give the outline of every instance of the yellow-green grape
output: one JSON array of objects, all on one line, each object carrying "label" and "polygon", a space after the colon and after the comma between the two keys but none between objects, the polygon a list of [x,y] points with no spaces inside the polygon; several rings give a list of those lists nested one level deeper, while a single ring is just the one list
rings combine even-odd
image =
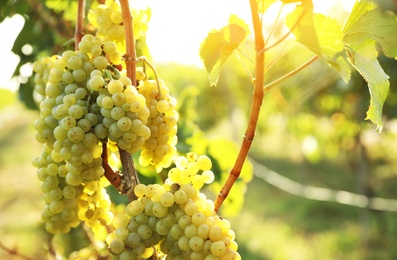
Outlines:
[{"label": "yellow-green grape", "polygon": [[176,110],[176,99],[169,95],[169,90],[165,85],[163,81],[156,82],[155,80],[144,80],[139,83],[138,90],[146,99],[146,105],[148,108],[150,113],[147,125],[151,132],[150,138],[145,141],[139,160],[140,164],[144,166],[153,165],[158,173],[163,169],[170,166],[174,157],[176,156],[177,130],[177,123],[179,116],[178,112]]}]

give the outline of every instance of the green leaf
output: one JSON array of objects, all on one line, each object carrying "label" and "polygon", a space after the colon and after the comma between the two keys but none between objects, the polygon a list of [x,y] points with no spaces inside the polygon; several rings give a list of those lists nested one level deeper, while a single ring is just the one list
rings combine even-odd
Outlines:
[{"label": "green leaf", "polygon": [[370,95],[370,104],[366,119],[370,120],[377,125],[377,130],[381,131],[382,127],[382,112],[383,106],[389,91],[389,77],[384,71],[377,60],[378,54],[376,47],[378,42],[385,56],[397,59],[397,24],[396,17],[392,14],[384,12],[373,3],[367,0],[363,0],[356,3],[348,19],[344,28],[344,36],[343,41],[346,47],[346,51],[349,56],[349,60],[356,70],[361,74],[368,84]]},{"label": "green leaf", "polygon": [[344,42],[350,45],[360,45],[368,39],[372,39],[378,42],[382,49],[385,56],[392,58],[397,58],[397,24],[396,17],[389,13],[384,13],[378,8],[367,11],[361,16],[357,19],[355,19],[355,24],[349,21],[348,25],[345,29],[345,33]]},{"label": "green leaf", "polygon": [[341,75],[345,82],[349,81],[351,74],[351,67],[347,61],[343,43],[343,33],[342,26],[333,18],[320,14],[313,14],[313,5],[309,2],[305,2],[300,5],[290,14],[287,17],[286,23],[294,34],[298,42],[299,42],[322,58]]},{"label": "green leaf", "polygon": [[262,13],[266,13],[264,12],[272,5],[276,2],[278,1],[276,0],[257,0],[256,3],[257,3],[258,11]]},{"label": "green leaf", "polygon": [[355,26],[361,18],[366,12],[375,8],[376,8],[376,4],[370,1],[366,0],[363,0],[359,2],[357,0],[354,6],[344,27],[344,32],[351,30],[351,28]]},{"label": "green leaf", "polygon": [[384,71],[379,63],[377,59],[377,52],[375,46],[376,42],[372,40],[368,40],[365,45],[362,45],[363,47],[359,49],[358,48],[354,49],[347,46],[346,49],[349,55],[349,60],[353,66],[362,76],[368,84],[370,96],[370,104],[369,109],[367,112],[366,120],[367,118],[377,125],[377,130],[380,132],[382,129],[382,113],[383,105],[385,101],[389,91],[389,77]]},{"label": "green leaf", "polygon": [[217,82],[219,78],[220,72],[223,66],[226,61],[238,46],[245,40],[248,35],[249,31],[248,25],[241,19],[236,16],[237,15],[232,15],[229,19],[229,24],[221,29],[211,31],[208,35],[204,40],[200,47],[200,56],[202,59],[209,74],[210,86],[216,86]]},{"label": "green leaf", "polygon": [[321,54],[321,52],[318,41],[316,31],[314,26],[313,11],[313,5],[310,1],[306,1],[296,7],[294,11],[288,15],[286,19],[286,23],[295,36],[298,42],[299,42],[317,54]]}]

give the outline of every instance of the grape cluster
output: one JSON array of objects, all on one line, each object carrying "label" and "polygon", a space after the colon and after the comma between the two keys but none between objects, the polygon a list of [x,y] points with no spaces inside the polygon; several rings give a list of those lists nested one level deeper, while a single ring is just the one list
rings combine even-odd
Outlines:
[{"label": "grape cluster", "polygon": [[[117,143],[118,147],[131,153],[135,153],[141,148],[145,141],[149,138],[151,133],[149,127],[146,125],[150,112],[146,105],[146,100],[131,83],[131,81],[128,77],[122,76],[117,80],[112,80],[108,82],[106,88],[101,91],[96,100],[96,104],[100,107],[100,113],[103,118],[102,123],[96,126],[95,130],[95,134],[102,139],[107,137],[112,141]],[[102,75],[94,75],[98,78],[91,78],[89,83],[91,89],[95,89],[102,84],[95,84],[96,79],[102,79]]]},{"label": "grape cluster", "polygon": [[154,184],[146,185],[140,184],[135,187],[134,192],[138,199],[128,204],[124,214],[117,214],[114,219],[113,224],[115,231],[107,236],[106,240],[110,250],[114,255],[116,259],[134,259],[138,257],[147,258],[154,254],[164,255],[168,259],[225,259],[229,260],[241,258],[237,251],[237,244],[234,240],[235,235],[228,221],[221,218],[214,211],[214,203],[198,190],[206,183],[211,183],[215,177],[211,169],[211,161],[207,156],[188,153],[186,157],[177,157],[176,166],[170,170],[168,178],[164,185]]},{"label": "grape cluster", "polygon": [[[123,25],[122,14],[120,4],[114,0],[106,0],[104,4],[99,4],[95,9],[91,9],[88,15],[88,19],[91,24],[97,29],[96,35],[103,38],[106,41],[111,41],[116,43],[120,51],[125,51],[125,29]],[[131,13],[134,19],[133,28],[134,34],[134,38],[137,40],[145,35],[148,27],[148,23],[150,18],[150,13],[149,9],[144,10],[140,10],[132,8]]]},{"label": "grape cluster", "polygon": [[[102,166],[102,148],[101,137],[98,133],[104,118],[100,112],[100,108],[94,101],[102,87],[106,90],[103,74],[112,75],[107,69],[111,66],[108,59],[112,62],[112,57],[122,56],[116,51],[115,43],[109,42],[104,42],[101,38],[90,35],[85,35],[79,45],[80,51],[74,51],[67,50],[60,56],[55,56],[37,61],[33,66],[35,73],[36,91],[43,99],[40,104],[40,117],[35,121],[34,126],[36,130],[36,140],[44,145],[41,157],[37,158],[34,164],[38,168],[37,172],[39,179],[43,181],[42,189],[45,194],[46,207],[43,212],[42,217],[46,224],[46,228],[50,233],[65,232],[79,222],[75,220],[85,221],[87,225],[97,230],[102,229],[105,224],[111,222],[113,216],[109,213],[110,201],[104,189],[109,183],[103,178],[104,170]],[[103,79],[103,86],[98,86],[98,82],[92,79],[99,75]],[[98,91],[94,91],[94,87],[98,87]]]},{"label": "grape cluster", "polygon": [[145,79],[145,74],[140,77],[144,78],[138,86],[138,90],[146,99],[146,105],[150,112],[150,114],[147,125],[150,129],[151,133],[150,138],[146,140],[143,146],[139,160],[140,164],[144,166],[154,165],[158,173],[164,168],[168,168],[172,164],[172,159],[176,156],[177,132],[177,124],[179,116],[178,112],[176,110],[176,99],[169,94],[169,90],[161,79],[158,81]]}]

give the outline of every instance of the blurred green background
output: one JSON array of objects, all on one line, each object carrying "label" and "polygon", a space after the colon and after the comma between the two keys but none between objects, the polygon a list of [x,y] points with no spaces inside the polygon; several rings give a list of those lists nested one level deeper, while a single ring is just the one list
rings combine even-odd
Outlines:
[{"label": "blurred green background", "polygon": [[[397,100],[395,88],[397,77],[397,61],[381,57],[380,63],[390,77],[391,87],[384,109],[384,130],[380,133],[375,132],[375,126],[364,120],[369,103],[368,87],[360,75],[353,74],[350,83],[343,82],[334,71],[321,61],[316,62],[297,75],[270,91],[265,97],[255,138],[249,155],[254,166],[254,177],[244,192],[244,205],[241,211],[227,217],[235,230],[240,253],[244,259],[252,260],[273,259],[277,260],[352,259],[397,259],[397,225],[397,151]],[[31,94],[33,86],[21,66],[40,57],[60,51],[67,35],[73,35],[73,23],[61,23],[62,14],[46,6],[50,1],[37,1],[44,9],[39,12],[18,0],[14,6],[9,5],[10,1],[3,1],[0,5],[1,20],[18,12],[24,14],[27,21],[11,50],[21,58],[13,76],[17,88],[10,90],[5,82],[0,87],[0,208],[0,259],[22,259],[10,249],[34,259],[46,259],[49,251],[49,236],[44,233],[40,217],[44,204],[40,187],[31,160],[40,153],[41,147],[34,139],[33,122],[39,115]],[[158,73],[178,100],[181,117],[180,140],[186,140],[186,132],[199,129],[207,141],[223,137],[239,145],[246,127],[251,101],[252,85],[244,67],[238,59],[231,57],[222,73],[218,88],[209,88],[206,71],[200,67],[168,63],[155,63]],[[269,82],[288,72],[306,60],[312,54],[296,45],[292,50],[269,70],[266,77]],[[43,21],[43,12],[60,21],[56,31]],[[2,82],[11,76],[0,70]],[[267,56],[271,60],[279,50],[275,50]],[[245,52],[249,53],[252,46],[248,41]],[[33,47],[32,52],[26,52],[27,44]],[[7,59],[1,59],[2,66],[9,64]]]}]

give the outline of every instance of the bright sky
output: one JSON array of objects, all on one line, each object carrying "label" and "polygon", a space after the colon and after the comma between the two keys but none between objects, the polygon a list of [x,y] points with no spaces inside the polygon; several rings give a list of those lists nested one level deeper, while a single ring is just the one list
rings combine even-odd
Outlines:
[{"label": "bright sky", "polygon": [[0,88],[8,88],[14,90],[18,87],[18,83],[10,80],[15,69],[20,60],[19,56],[18,56],[11,52],[12,47],[15,40],[19,33],[22,29],[24,23],[24,19],[21,15],[16,15],[11,18],[6,18],[0,25],[0,39],[1,37],[0,46]]},{"label": "bright sky", "polygon": [[[149,30],[147,36],[148,45],[155,63],[173,61],[181,64],[203,66],[203,64],[199,56],[199,51],[200,45],[210,30],[214,28],[218,29],[226,25],[230,15],[235,14],[249,23],[251,22],[249,4],[249,0],[145,0],[140,2],[149,5],[152,11],[152,15],[149,25]],[[0,35],[1,39],[0,44],[0,87],[5,87],[14,89],[18,87],[17,83],[9,81],[15,67],[19,61],[19,57],[10,52],[13,43],[20,31],[23,25],[23,18],[17,15],[9,19],[0,24]],[[346,9],[350,9],[355,1],[353,0],[337,0],[333,1],[313,0],[316,11],[323,11],[336,3],[342,4]],[[276,14],[278,10],[268,12]]]},{"label": "bright sky", "polygon": [[202,62],[198,54],[201,43],[212,28],[220,28],[227,25],[228,19],[231,14],[237,14],[240,18],[247,19],[250,17],[249,2],[240,0],[202,0],[198,1],[190,0],[146,0],[147,4],[151,7],[152,15],[147,36],[148,45],[155,62],[173,61],[185,64],[192,64],[202,66]]},{"label": "bright sky", "polygon": [[[235,14],[246,21],[250,24],[251,20],[249,1],[237,0],[148,0],[144,1],[151,7],[152,13],[152,17],[149,23],[149,29],[147,37],[148,45],[152,55],[156,62],[172,61],[184,64],[191,64],[204,66],[199,56],[199,51],[200,45],[212,28],[218,29],[226,25],[231,14]],[[314,0],[315,12],[323,12],[330,9],[336,4],[343,6],[344,9],[350,10],[355,2],[355,0],[336,0],[332,1]],[[278,11],[279,6],[273,6],[274,8],[267,13],[276,15]],[[284,11],[292,11],[290,7]]]}]

